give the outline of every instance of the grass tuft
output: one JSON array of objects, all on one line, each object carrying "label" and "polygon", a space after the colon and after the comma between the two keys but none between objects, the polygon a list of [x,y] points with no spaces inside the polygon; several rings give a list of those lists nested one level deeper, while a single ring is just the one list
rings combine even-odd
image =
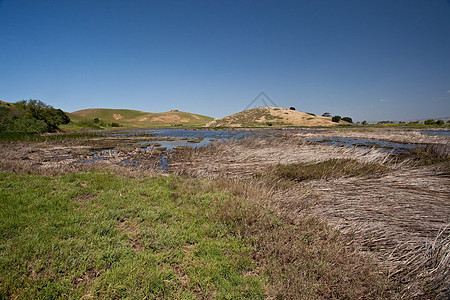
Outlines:
[{"label": "grass tuft", "polygon": [[362,162],[352,159],[330,159],[328,160],[316,163],[296,163],[285,165],[277,165],[272,169],[271,173],[281,178],[290,180],[301,181],[315,179],[328,179],[344,177],[367,176],[375,176],[387,173],[390,168],[374,162]]}]

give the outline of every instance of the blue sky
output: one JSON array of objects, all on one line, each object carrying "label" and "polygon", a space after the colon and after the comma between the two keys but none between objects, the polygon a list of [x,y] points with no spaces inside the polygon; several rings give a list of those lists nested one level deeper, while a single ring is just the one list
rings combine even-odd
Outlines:
[{"label": "blue sky", "polygon": [[71,0],[0,0],[0,100],[14,102],[24,99],[37,99],[68,112],[88,108],[126,108],[154,112],[161,112],[176,109],[220,118],[241,111],[263,90],[280,106],[318,114],[329,112],[334,115],[351,116],[355,120],[407,120],[450,116],[450,2],[445,0],[311,0],[205,1]]}]

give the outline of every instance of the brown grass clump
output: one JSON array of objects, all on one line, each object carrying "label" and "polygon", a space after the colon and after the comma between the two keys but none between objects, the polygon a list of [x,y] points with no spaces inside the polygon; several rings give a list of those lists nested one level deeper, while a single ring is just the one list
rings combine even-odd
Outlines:
[{"label": "brown grass clump", "polygon": [[279,214],[271,202],[278,188],[266,181],[256,180],[221,179],[210,181],[206,188],[217,191],[221,190],[229,196],[215,202],[214,214],[209,217],[218,219],[228,224],[236,235],[243,236],[250,241],[253,247],[253,255],[258,264],[258,272],[266,277],[269,290],[269,297],[275,299],[323,299],[327,298],[342,299],[359,299],[363,298],[378,299],[396,298],[395,288],[387,279],[387,274],[383,274],[370,259],[361,255],[354,249],[348,247],[337,231],[332,229],[319,219],[313,216],[309,216],[295,221],[284,215]]},{"label": "brown grass clump", "polygon": [[430,165],[445,162],[450,162],[450,144],[428,144],[427,146],[423,147],[414,148],[408,156],[407,154],[407,159],[411,159],[415,164],[422,165]]},{"label": "brown grass clump", "polygon": [[280,164],[274,167],[272,171],[276,176],[286,179],[297,181],[302,181],[310,179],[327,179],[344,177],[365,176],[372,176],[384,174],[389,171],[389,168],[374,162],[362,162],[352,159],[331,159],[316,163],[297,163],[285,165]]},{"label": "brown grass clump", "polygon": [[[402,293],[408,293],[416,296],[423,295],[416,285],[418,280],[423,281],[427,288],[428,296],[432,296],[441,299],[450,299],[450,229],[448,225],[440,231],[434,240],[425,244],[422,246],[404,253],[402,258],[397,266],[391,270],[390,277],[395,278],[401,282],[408,282]],[[402,250],[400,245],[398,252]],[[394,252],[398,250],[396,248]]]}]

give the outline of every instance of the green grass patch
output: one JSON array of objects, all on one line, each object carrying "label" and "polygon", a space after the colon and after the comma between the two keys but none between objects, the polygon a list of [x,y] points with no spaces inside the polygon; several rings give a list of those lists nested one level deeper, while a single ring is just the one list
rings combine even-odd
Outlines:
[{"label": "green grass patch", "polygon": [[64,140],[73,139],[89,138],[98,137],[98,134],[86,133],[78,133],[56,134],[47,134],[25,133],[0,133],[0,141],[9,142],[23,141],[28,142],[41,142],[60,141]]},{"label": "green grass patch", "polygon": [[389,168],[374,162],[370,163],[366,163],[351,159],[332,159],[321,162],[315,163],[297,163],[285,165],[278,165],[273,168],[272,173],[277,176],[285,179],[299,181],[314,179],[327,179],[343,177],[366,176],[375,176],[383,174],[389,171]]},{"label": "green grass patch", "polygon": [[255,267],[250,245],[245,238],[233,234],[229,224],[213,217],[212,204],[224,201],[227,195],[219,193],[194,192],[186,190],[182,179],[172,177],[166,178],[125,178],[105,172],[88,172],[54,177],[0,173],[0,288],[0,297],[25,299],[66,297],[77,298],[88,296],[104,298],[199,298],[216,297],[220,299],[261,298],[265,295],[261,278],[251,274]]}]

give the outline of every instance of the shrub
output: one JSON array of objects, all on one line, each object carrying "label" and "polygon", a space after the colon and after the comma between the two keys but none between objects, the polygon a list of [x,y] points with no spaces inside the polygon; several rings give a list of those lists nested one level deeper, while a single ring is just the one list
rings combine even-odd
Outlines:
[{"label": "shrub", "polygon": [[328,112],[324,112],[326,113],[322,114],[323,117],[331,117],[331,114]]},{"label": "shrub", "polygon": [[290,107],[290,110],[294,110],[295,111],[296,110],[295,107]]},{"label": "shrub", "polygon": [[344,117],[341,119],[347,122],[352,123],[353,123],[352,118],[348,117]]},{"label": "shrub", "polygon": [[[58,125],[70,123],[70,118],[60,109],[56,109],[38,100],[29,100],[23,100],[14,104],[15,109],[9,110],[13,119],[25,119],[29,121],[13,122],[11,125],[17,124],[18,128],[10,128],[10,132],[24,132],[24,127],[21,125],[28,124],[31,126],[33,131],[40,132],[42,131],[42,124],[46,124],[46,129],[42,132],[51,132],[58,129]],[[41,122],[34,122],[36,121],[43,121]]]},{"label": "shrub", "polygon": [[435,120],[433,119],[427,119],[429,120],[425,120],[424,123],[426,125],[432,125],[436,124]]},{"label": "shrub", "polygon": [[315,114],[307,112],[307,114],[313,116],[317,116]]},{"label": "shrub", "polygon": [[367,125],[367,121],[365,119],[362,123],[362,125]]},{"label": "shrub", "polygon": [[444,125],[444,121],[442,120],[437,120],[436,123],[436,125],[440,126]]},{"label": "shrub", "polygon": [[339,122],[341,120],[341,116],[333,116],[332,119],[333,122]]}]

